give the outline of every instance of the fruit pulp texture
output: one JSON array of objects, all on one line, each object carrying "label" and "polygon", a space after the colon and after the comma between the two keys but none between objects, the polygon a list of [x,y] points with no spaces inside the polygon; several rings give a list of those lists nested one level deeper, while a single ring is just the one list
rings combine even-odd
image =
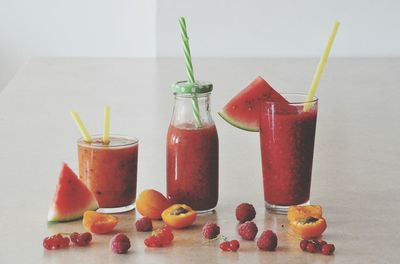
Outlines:
[{"label": "fruit pulp texture", "polygon": [[284,206],[301,204],[309,201],[310,192],[312,165],[316,123],[317,111],[313,109],[308,112],[302,112],[300,105],[298,111],[279,113],[269,113],[263,109],[260,120],[260,136],[262,160],[263,179],[264,189],[264,198],[267,203],[275,205],[280,205]]},{"label": "fruit pulp texture", "polygon": [[79,173],[81,179],[89,188],[95,196],[101,208],[112,208],[130,205],[134,203],[136,195],[137,173],[138,144],[131,141],[126,142],[126,139],[120,138],[110,138],[110,142],[109,146],[97,142],[90,144],[84,143],[78,144]]},{"label": "fruit pulp texture", "polygon": [[167,196],[175,202],[189,205],[195,210],[199,211],[212,209],[216,206],[218,199],[218,137],[216,128],[214,124],[199,128],[195,128],[189,125],[182,125],[178,127],[170,125],[167,137]]}]

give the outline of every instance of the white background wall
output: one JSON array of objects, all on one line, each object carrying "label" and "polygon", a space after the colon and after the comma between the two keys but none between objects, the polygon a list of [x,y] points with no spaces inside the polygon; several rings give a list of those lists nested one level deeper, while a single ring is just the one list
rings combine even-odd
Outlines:
[{"label": "white background wall", "polygon": [[400,57],[400,1],[390,0],[235,0],[78,0],[0,0],[0,91],[19,67],[31,56],[156,57],[171,57],[182,56],[177,16],[186,15],[193,57],[316,57],[320,55],[333,21],[338,18],[342,23],[332,54],[337,57]]},{"label": "white background wall", "polygon": [[193,56],[232,57],[319,57],[329,35],[333,21],[337,19],[342,23],[331,55],[338,57],[385,57],[400,56],[400,1],[396,0],[238,0],[217,0],[197,1],[177,0],[161,1],[157,1],[157,55],[162,56],[181,56],[179,33],[177,26],[177,17],[183,14],[188,18],[187,23]]},{"label": "white background wall", "polygon": [[141,57],[151,57],[155,55],[155,10],[156,0],[0,0],[0,90],[11,77],[16,70],[31,56],[105,56],[124,57],[128,56]]}]

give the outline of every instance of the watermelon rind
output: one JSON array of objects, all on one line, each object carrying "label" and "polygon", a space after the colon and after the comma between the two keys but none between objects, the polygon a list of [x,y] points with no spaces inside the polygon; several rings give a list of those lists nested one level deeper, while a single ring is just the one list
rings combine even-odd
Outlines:
[{"label": "watermelon rind", "polygon": [[48,222],[66,222],[75,220],[80,219],[83,217],[84,212],[89,211],[93,211],[98,210],[99,206],[96,200],[92,200],[88,206],[84,207],[80,210],[72,214],[66,215],[62,215],[58,212],[56,208],[51,208],[48,213]]},{"label": "watermelon rind", "polygon": [[259,130],[260,129],[256,126],[251,126],[250,124],[242,123],[244,122],[239,122],[237,121],[226,113],[224,112],[218,112],[219,115],[227,122],[233,126],[246,131],[253,132],[258,132]]}]

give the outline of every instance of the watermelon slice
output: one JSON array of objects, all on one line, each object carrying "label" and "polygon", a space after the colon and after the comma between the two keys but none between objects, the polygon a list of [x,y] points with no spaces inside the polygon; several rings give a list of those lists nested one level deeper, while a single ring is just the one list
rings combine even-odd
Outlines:
[{"label": "watermelon slice", "polygon": [[249,131],[255,132],[259,131],[258,119],[259,119],[260,104],[263,100],[268,99],[275,102],[284,102],[288,103],[286,99],[277,92],[261,77],[258,77],[253,81],[244,89],[227,103],[223,109],[223,111],[218,113],[222,118],[230,124],[238,128]]},{"label": "watermelon slice", "polygon": [[48,213],[48,221],[68,221],[77,219],[82,217],[84,212],[88,210],[95,210],[99,208],[98,204],[93,194],[69,167],[64,162],[63,164],[58,183],[52,204]]}]

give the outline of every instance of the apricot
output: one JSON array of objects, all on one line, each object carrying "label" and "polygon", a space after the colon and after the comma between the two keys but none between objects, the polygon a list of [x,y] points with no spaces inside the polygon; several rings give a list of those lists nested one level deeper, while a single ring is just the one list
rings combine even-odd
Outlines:
[{"label": "apricot", "polygon": [[327,226],[325,219],[321,217],[322,218],[311,217],[307,217],[302,219],[296,220],[289,222],[290,227],[293,232],[299,235],[304,239],[309,239],[316,238],[320,237],[325,230],[326,230]]},{"label": "apricot", "polygon": [[311,217],[320,218],[322,217],[322,207],[319,205],[308,205],[306,206],[289,206],[288,211],[288,220],[289,222],[298,220],[303,219],[307,217]]},{"label": "apricot", "polygon": [[115,216],[108,214],[100,213],[93,211],[86,211],[83,216],[83,218],[82,222],[84,227],[89,231],[93,233],[99,234],[103,234],[111,232],[117,224],[119,219]]},{"label": "apricot", "polygon": [[139,213],[144,216],[146,216],[153,220],[161,219],[161,215],[162,213],[170,204],[169,200],[162,194],[159,192],[153,189],[148,189],[143,191],[139,194],[139,195],[136,200],[136,208]]},{"label": "apricot", "polygon": [[165,209],[162,213],[162,218],[165,224],[173,228],[178,229],[184,228],[190,226],[195,220],[197,215],[195,211],[189,206],[184,204],[175,204]]}]

